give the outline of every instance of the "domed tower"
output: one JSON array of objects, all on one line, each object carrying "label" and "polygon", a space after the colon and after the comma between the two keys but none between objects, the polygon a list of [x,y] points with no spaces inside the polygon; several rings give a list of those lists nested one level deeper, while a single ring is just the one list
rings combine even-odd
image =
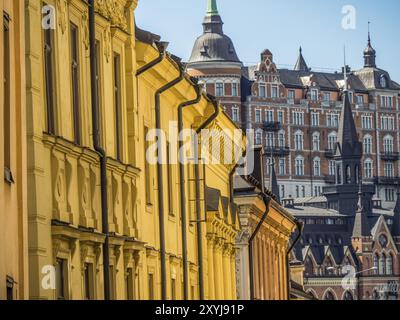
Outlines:
[{"label": "domed tower", "polygon": [[227,113],[236,123],[241,124],[241,118],[240,105],[241,101],[240,86],[242,63],[238,57],[232,41],[223,31],[223,23],[218,11],[216,0],[208,0],[208,6],[206,15],[203,22],[203,34],[196,39],[191,56],[187,64],[187,70],[189,74],[199,79],[199,83],[204,85],[205,90],[209,93],[217,97]]},{"label": "domed tower", "polygon": [[366,48],[364,51],[364,67],[367,68],[376,68],[376,50],[372,47],[371,42],[370,31],[368,31],[368,43]]}]

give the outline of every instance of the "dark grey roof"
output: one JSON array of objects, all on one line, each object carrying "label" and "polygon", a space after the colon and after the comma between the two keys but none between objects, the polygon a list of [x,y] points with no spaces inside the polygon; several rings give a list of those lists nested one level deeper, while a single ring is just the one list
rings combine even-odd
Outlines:
[{"label": "dark grey roof", "polygon": [[343,108],[340,121],[338,136],[338,141],[336,151],[336,156],[346,157],[350,156],[355,157],[353,156],[361,157],[362,153],[362,145],[359,141],[356,126],[354,120],[349,97],[347,89],[344,94]]},{"label": "dark grey roof", "polygon": [[309,69],[302,54],[302,49],[300,46],[299,52],[299,56],[294,68],[294,70],[299,71],[309,71]]},{"label": "dark grey roof", "polygon": [[148,44],[152,44],[161,40],[161,37],[148,31],[141,29],[135,25],[135,31],[136,39],[140,41]]},{"label": "dark grey roof", "polygon": [[[400,85],[394,81],[392,81],[388,72],[378,68],[366,67],[360,70],[354,71],[354,75],[359,79],[367,90],[383,89],[396,90],[400,90]],[[386,88],[381,86],[381,77],[385,77],[388,85]]]},{"label": "dark grey roof", "polygon": [[223,33],[223,29],[222,27],[223,23],[221,17],[217,14],[212,15],[206,15],[203,23],[204,31],[202,35],[196,39],[188,64],[202,62],[234,62],[241,63],[238,57],[232,41],[228,36]]},{"label": "dark grey roof", "polygon": [[370,228],[367,216],[368,212],[365,205],[364,199],[363,198],[362,187],[360,184],[360,190],[358,196],[358,204],[355,218],[353,228],[353,232],[352,236],[355,237],[359,238],[365,236],[369,236],[370,234]]},{"label": "dark grey roof", "polygon": [[278,183],[275,171],[275,164],[273,159],[271,159],[271,164],[269,186],[269,188],[271,192],[275,197],[278,203],[279,202],[280,204],[280,195]]}]

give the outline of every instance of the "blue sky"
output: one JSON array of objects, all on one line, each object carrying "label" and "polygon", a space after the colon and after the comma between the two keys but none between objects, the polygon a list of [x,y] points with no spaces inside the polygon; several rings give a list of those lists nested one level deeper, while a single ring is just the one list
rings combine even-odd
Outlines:
[{"label": "blue sky", "polygon": [[[258,62],[261,51],[267,48],[273,52],[275,61],[280,68],[291,68],[296,62],[299,46],[303,46],[303,53],[309,66],[315,70],[337,70],[343,65],[343,46],[346,45],[347,63],[354,69],[361,68],[363,64],[362,52],[366,46],[368,20],[371,21],[372,44],[377,51],[377,66],[389,71],[393,80],[400,82],[400,1],[396,0],[279,0],[218,0],[218,8],[224,22],[224,32],[233,39],[239,58],[246,64],[254,64]],[[169,51],[187,60],[190,55],[194,41],[202,32],[202,23],[207,5],[207,0],[140,0],[136,15],[137,22],[140,27],[161,35],[164,40],[170,42]],[[356,28],[347,30],[342,28],[342,7],[351,4],[356,10]]]}]

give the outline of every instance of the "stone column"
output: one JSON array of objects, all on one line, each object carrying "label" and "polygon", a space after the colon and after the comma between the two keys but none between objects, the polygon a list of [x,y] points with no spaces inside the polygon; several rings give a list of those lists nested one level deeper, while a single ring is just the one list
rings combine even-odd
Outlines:
[{"label": "stone column", "polygon": [[264,300],[264,293],[265,289],[264,284],[265,270],[263,262],[263,241],[261,235],[259,235],[258,240],[259,245],[258,256],[258,261],[260,273],[259,275],[260,277],[259,281],[260,285],[260,291],[259,295],[261,300]]},{"label": "stone column", "polygon": [[236,300],[237,298],[237,290],[236,285],[237,287],[236,276],[236,249],[233,245],[230,252],[230,259],[231,269],[230,267],[231,273],[231,298],[232,300]]},{"label": "stone column", "polygon": [[224,299],[229,300],[231,299],[232,290],[231,287],[231,275],[230,252],[230,244],[224,244],[223,251],[223,265],[224,285],[225,291],[224,295]]}]

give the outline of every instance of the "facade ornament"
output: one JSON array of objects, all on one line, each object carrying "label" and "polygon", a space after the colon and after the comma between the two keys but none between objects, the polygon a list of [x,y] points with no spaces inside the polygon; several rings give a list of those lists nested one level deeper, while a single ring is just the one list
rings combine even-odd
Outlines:
[{"label": "facade ornament", "polygon": [[111,54],[111,29],[110,25],[107,25],[106,30],[105,28],[103,36],[104,44],[104,54],[106,58],[107,63],[109,62]]},{"label": "facade ornament", "polygon": [[63,34],[65,33],[67,25],[67,0],[59,0],[57,1],[58,17],[58,24]]},{"label": "facade ornament", "polygon": [[82,32],[83,42],[86,50],[89,50],[89,40],[88,15],[88,10],[84,10],[83,14],[82,15]]}]

